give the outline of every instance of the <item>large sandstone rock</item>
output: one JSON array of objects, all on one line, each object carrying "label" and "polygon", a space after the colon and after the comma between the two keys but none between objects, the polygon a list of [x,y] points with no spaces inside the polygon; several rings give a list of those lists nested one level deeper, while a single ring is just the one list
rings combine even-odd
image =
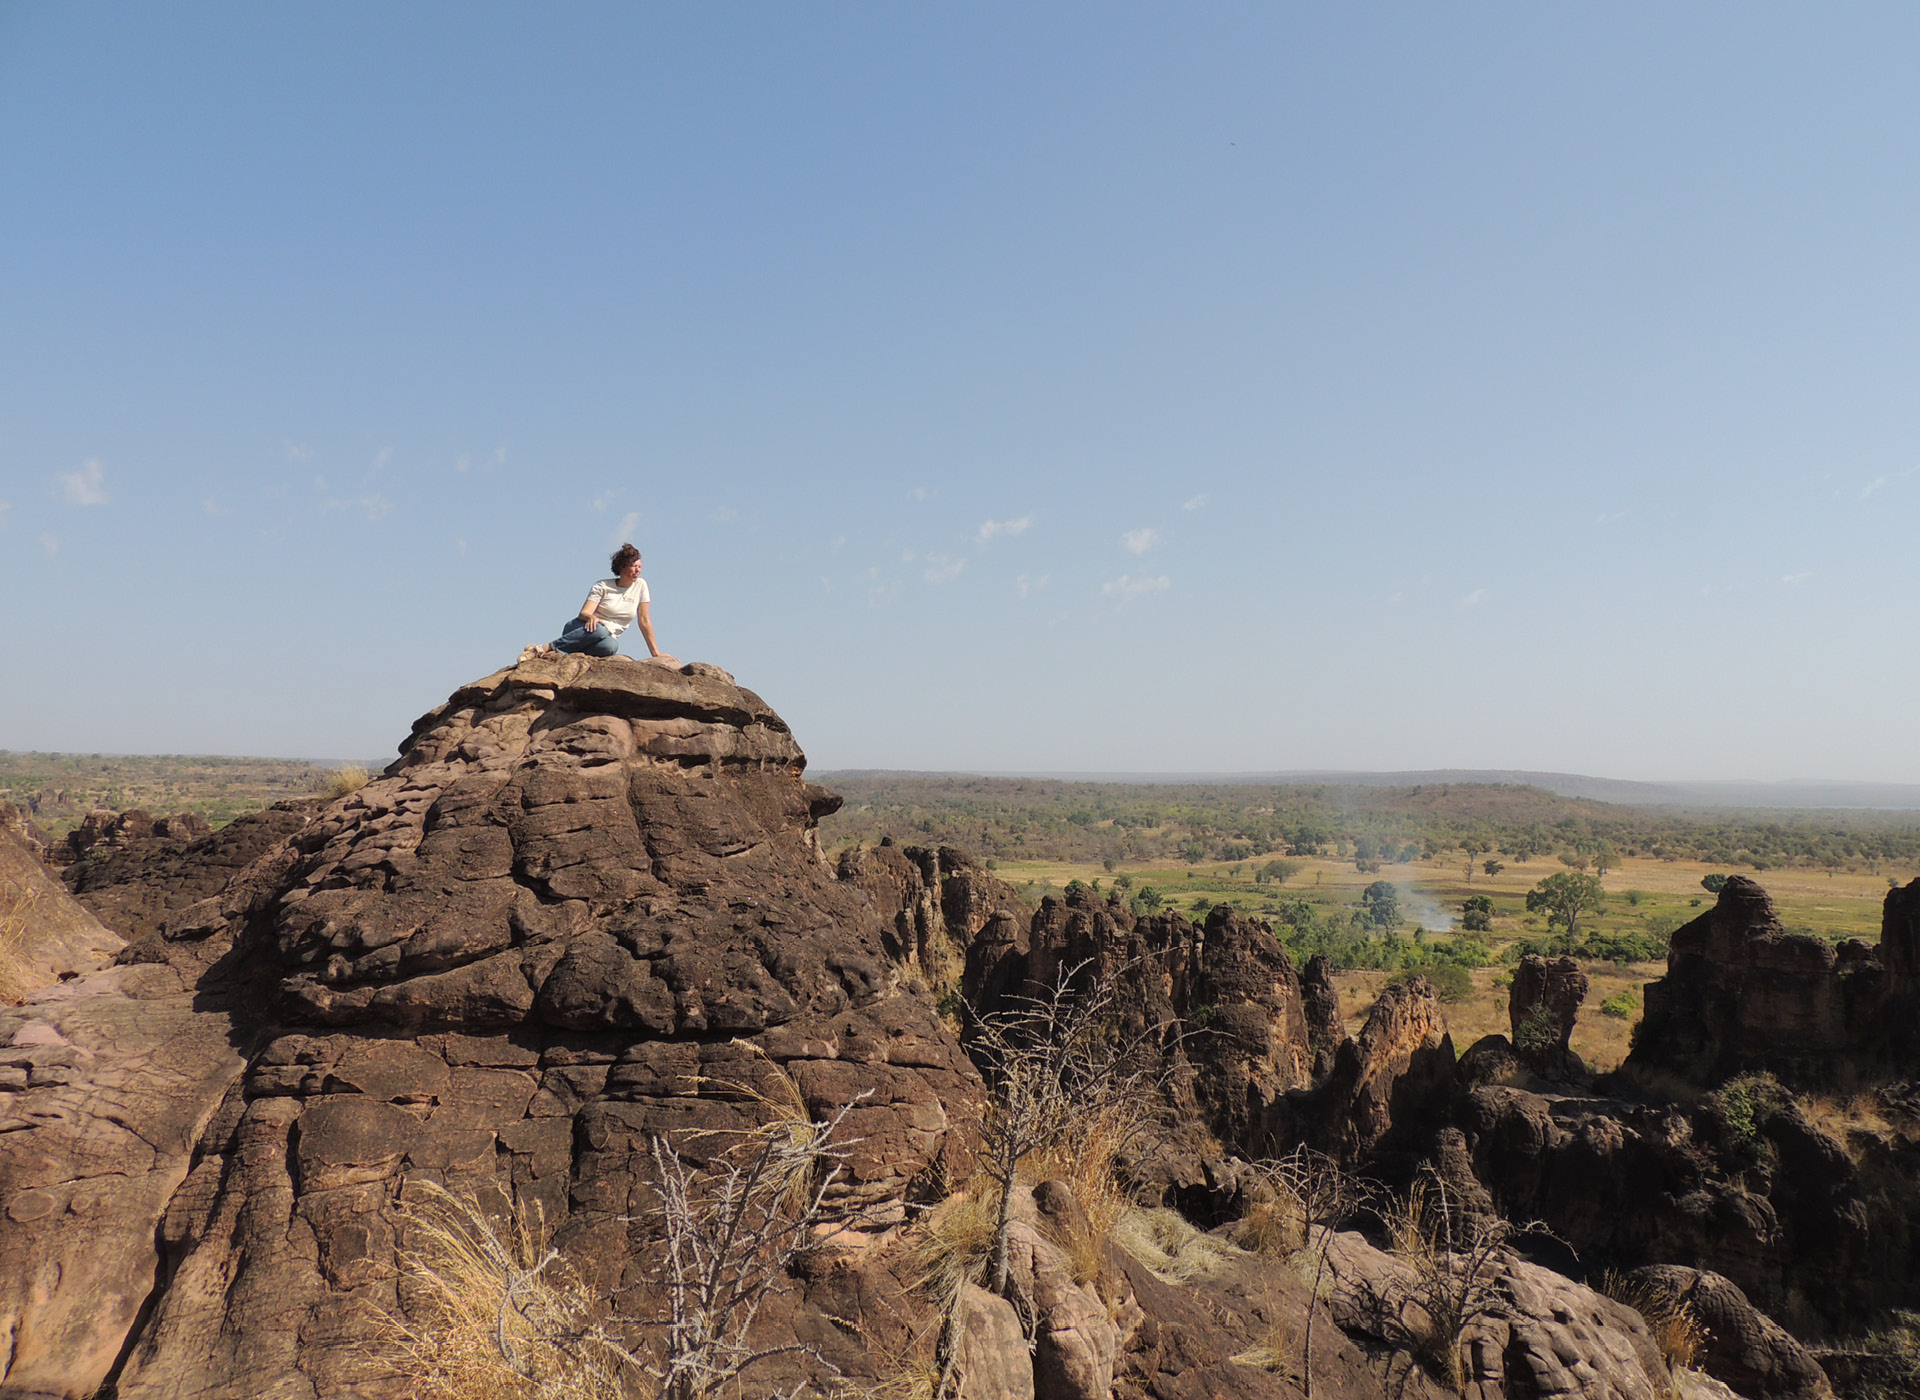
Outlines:
[{"label": "large sandstone rock", "polygon": [[1646,986],[1646,1012],[1625,1068],[1631,1073],[1657,1069],[1712,1083],[1745,1071],[1766,1070],[1798,1082],[1845,1083],[1920,1071],[1920,980],[1916,980],[1915,951],[1920,945],[1920,879],[1887,894],[1882,941],[1878,949],[1852,939],[1837,946],[1824,937],[1785,932],[1765,891],[1750,878],[1730,877],[1713,908],[1674,934],[1666,977]]},{"label": "large sandstone rock", "polygon": [[1358,1039],[1340,1042],[1329,1075],[1313,1089],[1290,1096],[1299,1139],[1349,1164],[1358,1164],[1398,1129],[1400,1137],[1414,1137],[1444,1115],[1455,1066],[1455,1052],[1437,996],[1426,979],[1417,977],[1383,988]]},{"label": "large sandstone rock", "polygon": [[1589,988],[1589,978],[1570,957],[1551,961],[1531,954],[1522,957],[1514,971],[1509,1000],[1509,1015],[1513,1046],[1534,1070],[1552,1080],[1585,1080],[1586,1068],[1570,1047],[1570,1039]]},{"label": "large sandstone rock", "polygon": [[106,966],[122,948],[124,942],[74,901],[41,862],[34,849],[12,830],[0,828],[0,1002],[15,1000],[38,989]]},{"label": "large sandstone rock", "polygon": [[[565,658],[528,662],[465,687],[419,722],[386,774],[328,808],[219,897],[170,913],[142,955],[195,968],[204,987],[223,986],[256,1040],[233,1115],[210,1119],[161,1229],[167,1282],[115,1380],[119,1397],[396,1394],[366,1336],[372,1313],[400,1308],[395,1207],[422,1183],[513,1202],[545,1219],[574,1268],[626,1316],[656,1303],[638,1263],[653,1246],[651,1138],[746,1128],[793,1092],[815,1114],[855,1102],[844,1126],[855,1142],[834,1202],[872,1232],[956,1173],[982,1093],[977,1076],[926,1000],[904,992],[870,900],[825,868],[814,825],[838,800],[803,781],[804,757],[779,716],[717,669]],[[787,1340],[817,1327],[792,1299],[762,1319]]]},{"label": "large sandstone rock", "polygon": [[22,1007],[0,1012],[0,1338],[0,1394],[80,1400],[106,1381],[135,1323],[165,1279],[156,1229],[190,1170],[196,1144],[225,1105],[229,1122],[241,1111],[235,1085],[242,1065],[226,1015],[195,1008],[179,977],[162,966],[113,968],[52,988]]},{"label": "large sandstone rock", "polygon": [[125,939],[134,942],[158,932],[169,916],[194,904],[220,895],[240,872],[303,826],[322,805],[317,798],[282,801],[211,832],[204,821],[189,815],[166,816],[155,822],[133,822],[141,813],[125,813],[108,823],[61,872],[61,877],[83,906]]}]

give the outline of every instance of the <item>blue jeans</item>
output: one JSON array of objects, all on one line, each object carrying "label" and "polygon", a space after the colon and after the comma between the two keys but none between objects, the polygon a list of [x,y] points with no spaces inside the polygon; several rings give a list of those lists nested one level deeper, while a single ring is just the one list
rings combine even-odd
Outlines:
[{"label": "blue jeans", "polygon": [[591,629],[585,627],[582,618],[576,615],[568,621],[560,637],[551,643],[555,650],[564,653],[604,657],[614,656],[618,650],[617,640],[603,624],[596,623]]}]

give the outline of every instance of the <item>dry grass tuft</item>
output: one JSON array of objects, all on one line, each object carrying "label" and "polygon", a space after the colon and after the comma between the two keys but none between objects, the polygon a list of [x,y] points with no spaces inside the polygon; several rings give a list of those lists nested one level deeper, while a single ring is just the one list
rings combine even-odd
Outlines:
[{"label": "dry grass tuft", "polygon": [[991,1260],[999,1202],[997,1188],[987,1175],[979,1174],[963,1188],[929,1213],[924,1237],[918,1247],[916,1287],[933,1299],[943,1314],[951,1310],[965,1284],[983,1284]]},{"label": "dry grass tuft", "polygon": [[25,965],[24,954],[32,912],[39,896],[39,890],[9,884],[0,884],[0,1004],[17,1005],[33,988]]},{"label": "dry grass tuft", "polygon": [[1218,1273],[1246,1255],[1244,1251],[1198,1229],[1175,1210],[1162,1208],[1132,1210],[1118,1222],[1113,1235],[1114,1243],[1165,1283],[1183,1284]]},{"label": "dry grass tuft", "polygon": [[1648,1326],[1655,1344],[1670,1371],[1694,1368],[1709,1336],[1688,1303],[1672,1290],[1648,1283],[1632,1282],[1608,1271],[1601,1274],[1595,1282],[1595,1291],[1638,1311]]},{"label": "dry grass tuft", "polygon": [[1264,1333],[1254,1345],[1229,1358],[1233,1363],[1252,1366],[1284,1375],[1291,1375],[1294,1370],[1294,1358],[1299,1346],[1294,1327],[1285,1317],[1279,1297],[1269,1290],[1266,1302]]},{"label": "dry grass tuft", "polygon": [[518,1211],[498,1223],[473,1200],[423,1183],[419,1200],[401,1208],[399,1262],[405,1315],[385,1314],[382,1345],[397,1375],[412,1383],[412,1400],[637,1400],[644,1392],[634,1360],[598,1325],[593,1296],[547,1244],[538,1211]]},{"label": "dry grass tuft", "polygon": [[357,765],[347,765],[331,771],[321,785],[322,796],[329,801],[339,800],[357,791],[371,781],[367,768]]},{"label": "dry grass tuft", "polygon": [[1835,1141],[1857,1165],[1863,1155],[1853,1139],[1857,1132],[1878,1136],[1894,1131],[1894,1125],[1886,1116],[1875,1094],[1870,1090],[1854,1092],[1813,1093],[1800,1098],[1799,1104],[1809,1121],[1824,1134]]}]

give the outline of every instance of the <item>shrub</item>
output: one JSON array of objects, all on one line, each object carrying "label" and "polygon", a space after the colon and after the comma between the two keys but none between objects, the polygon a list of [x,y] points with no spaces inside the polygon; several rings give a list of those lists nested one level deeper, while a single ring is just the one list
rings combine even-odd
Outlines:
[{"label": "shrub", "polygon": [[1850,1400],[1909,1400],[1920,1392],[1920,1312],[1894,1311],[1882,1326],[1848,1343],[1815,1348],[1814,1356],[1835,1384],[1835,1388]]},{"label": "shrub", "polygon": [[1723,1126],[1723,1141],[1735,1159],[1756,1160],[1764,1150],[1763,1130],[1772,1117],[1791,1103],[1787,1090],[1772,1075],[1763,1072],[1738,1076],[1707,1097],[1706,1104],[1713,1110]]},{"label": "shrub", "polygon": [[1599,1009],[1603,1014],[1621,1019],[1631,1019],[1639,1011],[1639,998],[1632,989],[1627,989],[1601,1000]]},{"label": "shrub", "polygon": [[1471,975],[1467,968],[1454,963],[1436,963],[1425,966],[1405,969],[1389,978],[1389,985],[1407,982],[1418,976],[1424,976],[1432,986],[1438,999],[1444,1003],[1455,1004],[1470,1000],[1474,990]]},{"label": "shrub", "polygon": [[1724,889],[1730,877],[1722,872],[1713,872],[1701,878],[1701,886],[1710,893],[1717,895]]},{"label": "shrub", "polygon": [[1394,1254],[1411,1267],[1411,1282],[1405,1286],[1415,1307],[1401,1309],[1401,1317],[1412,1319],[1409,1342],[1428,1371],[1458,1394],[1464,1381],[1460,1344],[1466,1329],[1493,1309],[1499,1297],[1500,1256],[1510,1238],[1523,1231],[1498,1216],[1472,1211],[1459,1201],[1438,1173],[1428,1166],[1405,1196],[1387,1211],[1387,1221]]}]

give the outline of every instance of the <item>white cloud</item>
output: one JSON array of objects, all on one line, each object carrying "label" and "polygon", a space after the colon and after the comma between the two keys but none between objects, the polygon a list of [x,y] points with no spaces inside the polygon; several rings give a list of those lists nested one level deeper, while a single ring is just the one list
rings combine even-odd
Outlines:
[{"label": "white cloud", "polygon": [[1798,585],[1810,579],[1814,576],[1811,570],[1791,574],[1783,575],[1781,581],[1788,585]]},{"label": "white cloud", "polygon": [[66,501],[70,505],[85,507],[104,504],[111,500],[103,486],[103,463],[98,459],[88,459],[74,472],[55,473]]},{"label": "white cloud", "polygon": [[1489,595],[1489,590],[1483,587],[1472,591],[1461,600],[1460,606],[1464,608],[1474,607],[1485,601]]},{"label": "white cloud", "polygon": [[286,455],[290,461],[304,462],[312,459],[315,454],[313,449],[309,445],[296,443],[288,439],[285,444]]},{"label": "white cloud", "polygon": [[224,517],[231,516],[234,512],[231,507],[224,506],[214,499],[210,497],[203,501],[203,511],[206,515],[214,517]]},{"label": "white cloud", "polygon": [[372,463],[374,471],[383,470],[393,458],[395,450],[392,446],[383,446],[375,455]]},{"label": "white cloud", "polygon": [[506,443],[502,442],[498,446],[492,459],[492,466],[504,466],[508,459],[508,448]]},{"label": "white cloud", "polygon": [[331,499],[324,503],[324,511],[358,509],[370,523],[379,521],[394,509],[394,504],[378,493],[347,499]]},{"label": "white cloud", "polygon": [[1150,528],[1142,528],[1125,532],[1119,537],[1122,547],[1133,554],[1142,555],[1163,542],[1162,537],[1157,530]]},{"label": "white cloud", "polygon": [[464,556],[468,550],[468,541],[464,538],[458,538],[455,542],[455,548],[457,553]]},{"label": "white cloud", "polygon": [[608,490],[590,502],[590,509],[597,514],[604,513],[609,505],[615,499],[616,491]]},{"label": "white cloud", "polygon": [[4,500],[0,500],[0,528],[6,528],[8,514],[11,509],[11,503]]},{"label": "white cloud", "polygon": [[1881,475],[1867,484],[1860,492],[1860,500],[1866,500],[1891,483],[1905,479],[1920,470],[1920,465],[1901,472]]},{"label": "white cloud", "polygon": [[931,584],[941,584],[957,578],[964,569],[967,562],[966,558],[949,559],[943,554],[931,554],[927,556],[928,567],[924,572],[925,580]]},{"label": "white cloud", "polygon": [[1024,598],[1043,591],[1050,581],[1050,575],[1041,575],[1037,577],[1022,573],[1015,579],[1015,586],[1020,596]]},{"label": "white cloud", "polygon": [[932,493],[929,489],[923,486],[918,486],[911,489],[908,493],[911,499],[918,501],[923,501],[928,499]]},{"label": "white cloud", "polygon": [[463,474],[469,471],[471,463],[470,457],[466,454],[462,454],[456,458],[455,466],[457,471]]},{"label": "white cloud", "polygon": [[1103,595],[1117,597],[1124,601],[1132,598],[1164,592],[1172,585],[1168,576],[1135,579],[1128,575],[1123,575],[1118,578],[1103,583],[1101,590]]},{"label": "white cloud", "polygon": [[830,553],[837,553],[843,548],[847,541],[846,535],[839,535],[834,538],[830,545]]},{"label": "white cloud", "polygon": [[979,543],[984,544],[1000,535],[1016,536],[1025,532],[1035,522],[1031,514],[1011,520],[999,521],[989,519],[980,526],[977,537]]},{"label": "white cloud", "polygon": [[1210,495],[1206,493],[1201,493],[1191,497],[1182,503],[1182,509],[1188,511],[1194,511],[1205,507],[1210,501]]},{"label": "white cloud", "polygon": [[56,535],[49,533],[40,534],[39,540],[45,553],[50,556],[58,552],[60,541]]},{"label": "white cloud", "polygon": [[738,512],[731,507],[722,505],[711,512],[709,517],[713,522],[723,524],[736,522],[739,518]]},{"label": "white cloud", "polygon": [[640,514],[636,512],[627,512],[621,519],[615,532],[619,538],[618,542],[628,542],[636,532],[641,520]]},{"label": "white cloud", "polygon": [[1620,511],[1609,514],[1604,512],[1598,516],[1597,523],[1604,525],[1626,518],[1627,511]]}]

